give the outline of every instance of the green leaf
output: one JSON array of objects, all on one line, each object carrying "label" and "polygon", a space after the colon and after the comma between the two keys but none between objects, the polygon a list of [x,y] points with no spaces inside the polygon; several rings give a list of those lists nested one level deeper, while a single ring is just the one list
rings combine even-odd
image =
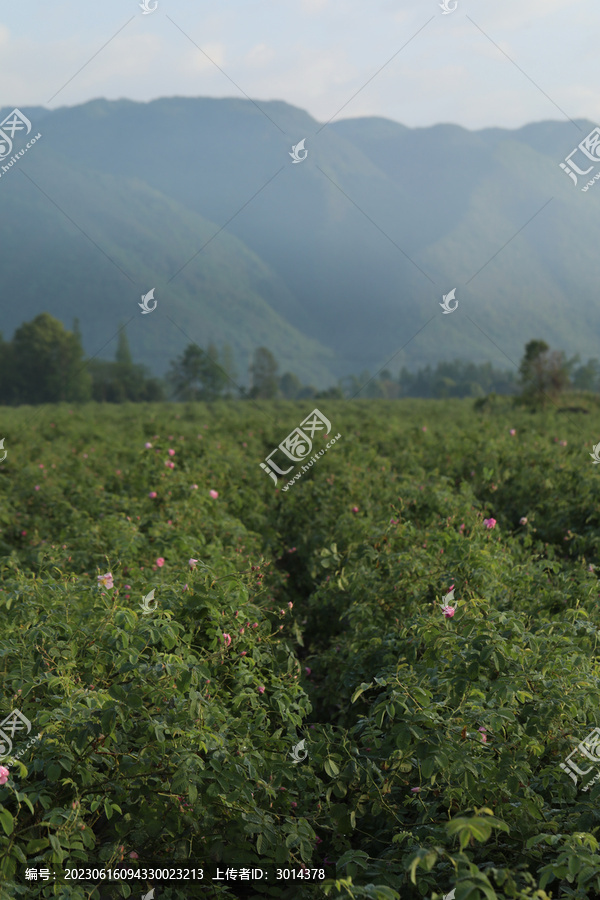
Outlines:
[{"label": "green leaf", "polygon": [[49,840],[51,845],[56,854],[61,854],[61,846],[59,841],[56,835],[50,833]]},{"label": "green leaf", "polygon": [[6,835],[10,835],[14,828],[14,819],[11,813],[7,809],[3,808],[0,811],[0,823]]},{"label": "green leaf", "polygon": [[327,758],[324,763],[324,767],[326,772],[330,777],[334,777],[338,775],[340,770],[333,760],[331,758]]},{"label": "green leaf", "polygon": [[117,718],[117,713],[115,707],[111,707],[104,710],[101,717],[101,721],[103,733],[107,736],[110,735],[114,728]]},{"label": "green leaf", "polygon": [[356,690],[352,696],[351,701],[353,704],[359,696],[367,690],[372,687],[373,683],[374,682],[368,683],[363,682]]}]

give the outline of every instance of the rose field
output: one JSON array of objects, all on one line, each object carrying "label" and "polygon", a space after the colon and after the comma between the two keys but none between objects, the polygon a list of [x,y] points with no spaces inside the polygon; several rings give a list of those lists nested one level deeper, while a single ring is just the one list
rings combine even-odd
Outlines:
[{"label": "rose field", "polygon": [[[11,739],[0,761],[0,897],[142,898],[218,897],[440,899],[517,898],[594,898],[600,894],[600,755],[593,735],[583,751],[575,749],[600,725],[599,603],[600,469],[589,456],[600,437],[600,404],[587,396],[588,413],[529,412],[506,398],[474,405],[472,400],[442,400],[173,403],[2,408],[5,459],[0,465],[0,671],[3,721],[17,710],[32,729],[0,730]],[[317,404],[339,438],[290,488],[284,475],[276,486],[259,465]],[[66,870],[134,870],[174,861],[204,869],[204,882],[64,877]],[[293,869],[295,882],[211,880],[216,869]],[[49,879],[25,877],[29,869],[50,871]],[[332,436],[314,435],[314,455]]]}]

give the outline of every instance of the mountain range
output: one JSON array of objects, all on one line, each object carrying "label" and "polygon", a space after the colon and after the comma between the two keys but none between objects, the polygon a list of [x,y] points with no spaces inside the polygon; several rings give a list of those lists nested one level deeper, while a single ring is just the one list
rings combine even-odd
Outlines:
[{"label": "mountain range", "polygon": [[[534,337],[582,358],[596,355],[600,326],[589,304],[596,287],[600,186],[583,193],[558,166],[595,126],[588,121],[538,122],[516,130],[498,128],[470,131],[450,123],[415,129],[377,116],[319,123],[306,112],[281,101],[173,97],[145,103],[99,99],[71,108],[18,107],[41,137],[23,156],[14,157],[30,137],[17,132],[11,157],[0,161],[0,258],[4,337],[44,310],[70,326],[77,317],[87,354],[112,359],[120,326],[125,324],[134,358],[160,375],[188,343],[230,345],[236,358],[240,383],[247,383],[249,359],[256,346],[268,346],[283,371],[321,388],[342,376],[387,366],[392,372],[456,358],[514,369],[528,340]],[[153,287],[158,307],[144,316],[137,303]],[[453,289],[459,307],[445,316],[439,303]],[[295,163],[292,148],[303,141],[304,150]],[[14,109],[0,110],[1,121]]]}]

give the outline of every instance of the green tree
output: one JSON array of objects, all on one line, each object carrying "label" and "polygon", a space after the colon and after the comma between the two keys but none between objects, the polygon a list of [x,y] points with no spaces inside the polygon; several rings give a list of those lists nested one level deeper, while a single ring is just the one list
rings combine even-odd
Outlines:
[{"label": "green tree", "polygon": [[229,398],[235,393],[238,376],[236,369],[234,355],[231,347],[228,343],[222,346],[221,357],[221,366],[227,377],[225,388],[225,396]]},{"label": "green tree", "polygon": [[15,333],[12,343],[15,371],[15,402],[31,404],[66,401],[85,401],[91,399],[91,379],[83,358],[83,349],[78,336],[66,330],[62,323],[47,313],[42,313],[31,322],[22,324]]},{"label": "green tree", "polygon": [[302,384],[299,378],[294,373],[286,372],[281,377],[279,380],[279,388],[284,398],[289,400],[293,400],[297,398],[302,388]]},{"label": "green tree", "polygon": [[5,341],[0,331],[0,404],[5,405],[9,405],[14,403],[16,387],[15,381],[14,358],[12,344]]},{"label": "green tree", "polygon": [[589,359],[586,364],[580,366],[574,371],[572,379],[573,387],[578,390],[584,391],[597,392],[600,390],[600,362],[595,358]]},{"label": "green tree", "polygon": [[273,399],[277,397],[278,393],[278,384],[277,373],[278,365],[272,353],[266,347],[259,347],[255,351],[250,369],[251,379],[251,388],[249,393],[250,397],[260,399]]},{"label": "green tree", "polygon": [[214,345],[210,344],[207,352],[194,344],[189,344],[181,356],[172,363],[168,379],[172,386],[174,394],[177,399],[190,401],[199,400],[211,401],[218,398],[228,382],[227,375],[218,361],[218,351]]},{"label": "green tree", "polygon": [[118,335],[117,349],[115,355],[115,361],[112,367],[112,376],[110,382],[109,394],[111,402],[137,401],[143,386],[143,376],[133,362],[128,340],[124,327],[122,327]]},{"label": "green tree", "polygon": [[230,382],[227,374],[222,365],[218,349],[213,343],[209,343],[206,353],[206,362],[204,376],[204,399],[211,401],[215,400],[219,397]]},{"label": "green tree", "polygon": [[132,357],[126,333],[123,327],[119,333],[116,353],[114,362],[94,359],[88,362],[88,368],[92,377],[92,398],[98,402],[122,403],[127,402],[150,402],[164,399],[164,390],[160,380],[152,377],[145,366],[134,363]]},{"label": "green tree", "polygon": [[133,367],[133,361],[127,336],[124,327],[120,331],[118,337],[118,343],[115,358],[116,363],[122,366],[130,368]]},{"label": "green tree", "polygon": [[519,369],[520,381],[522,389],[521,397],[527,403],[544,407],[549,399],[554,401],[557,397],[569,384],[569,365],[566,361],[561,351],[551,351],[548,345],[542,340],[532,340],[526,345],[524,354]]}]

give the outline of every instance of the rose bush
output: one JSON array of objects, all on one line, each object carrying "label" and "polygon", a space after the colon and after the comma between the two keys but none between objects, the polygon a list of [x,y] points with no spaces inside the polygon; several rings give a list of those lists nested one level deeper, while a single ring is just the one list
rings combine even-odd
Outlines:
[{"label": "rose bush", "polygon": [[[245,404],[48,408],[34,417],[25,409],[3,411],[8,457],[0,466],[1,665],[3,718],[18,708],[42,737],[17,756],[30,736],[13,735],[13,750],[0,760],[0,891],[11,897],[103,897],[106,886],[26,882],[25,867],[57,869],[176,859],[238,867],[255,864],[324,867],[329,878],[323,889],[300,884],[260,888],[262,897],[440,898],[456,885],[458,898],[589,897],[600,890],[596,803],[600,785],[583,792],[559,766],[599,722],[597,549],[600,488],[588,451],[598,434],[556,415],[497,408],[494,417],[476,414],[469,401],[318,402],[342,439],[286,494],[275,488],[258,464],[310,410],[305,404],[272,403],[270,419]],[[224,888],[187,885],[161,887],[161,897],[220,896]],[[112,886],[114,897],[142,894],[140,882]],[[303,739],[307,756],[294,760],[292,750]],[[247,896],[241,886],[229,885],[228,894]]]}]

